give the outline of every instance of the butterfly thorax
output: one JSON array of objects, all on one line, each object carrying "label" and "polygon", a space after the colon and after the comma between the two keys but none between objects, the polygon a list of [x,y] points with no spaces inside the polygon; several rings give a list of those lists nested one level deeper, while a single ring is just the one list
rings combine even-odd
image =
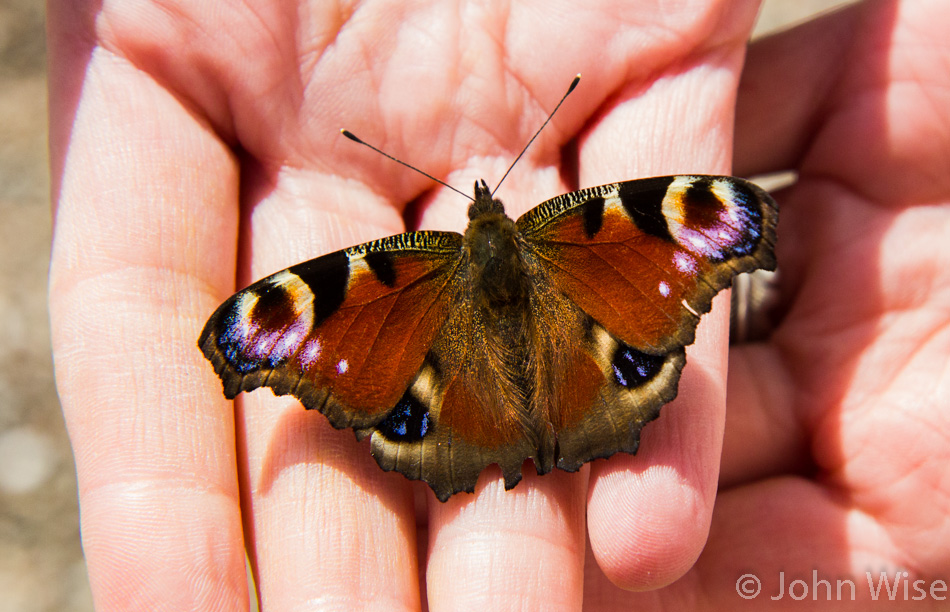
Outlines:
[{"label": "butterfly thorax", "polygon": [[469,269],[469,276],[471,280],[472,296],[479,307],[488,308],[503,316],[506,310],[515,315],[524,311],[530,288],[530,282],[522,260],[517,227],[514,221],[505,214],[503,204],[498,200],[493,199],[486,186],[476,183],[475,191],[476,199],[469,209],[470,222],[464,236],[463,247]]}]

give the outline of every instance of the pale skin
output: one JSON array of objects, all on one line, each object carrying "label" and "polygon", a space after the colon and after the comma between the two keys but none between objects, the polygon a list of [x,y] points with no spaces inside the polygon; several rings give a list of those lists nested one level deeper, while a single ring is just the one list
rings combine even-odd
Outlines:
[{"label": "pale skin", "polygon": [[[760,607],[776,592],[780,571],[792,578],[863,576],[865,571],[905,569],[917,577],[950,579],[950,444],[950,370],[950,43],[950,5],[939,0],[869,3],[753,46],[741,71],[756,2],[694,0],[678,3],[622,2],[406,5],[398,1],[314,6],[50,2],[51,134],[56,217],[50,295],[57,381],[76,457],[84,544],[97,610],[247,610],[244,547],[257,577],[263,609],[618,610],[682,607],[733,610],[738,576],[751,571],[764,581]],[[494,184],[578,71],[583,82],[497,194],[512,216],[571,188],[667,173],[756,173],[795,167],[800,182],[779,195],[780,317],[769,342],[728,349],[724,299],[702,323],[675,401],[645,430],[640,454],[595,462],[577,474],[531,475],[508,493],[495,469],[484,472],[474,495],[460,494],[441,505],[424,485],[379,470],[367,448],[294,400],[260,390],[229,403],[195,343],[203,323],[220,301],[250,281],[304,259],[405,229],[405,204],[416,227],[463,230],[466,200],[339,136],[341,126],[467,191],[476,177]]]}]

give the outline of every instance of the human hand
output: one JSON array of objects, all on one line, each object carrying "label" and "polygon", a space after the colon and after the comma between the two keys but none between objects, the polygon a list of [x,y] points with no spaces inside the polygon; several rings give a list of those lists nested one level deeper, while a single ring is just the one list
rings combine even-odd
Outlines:
[{"label": "human hand", "polygon": [[[663,586],[690,568],[705,540],[713,505],[724,417],[725,331],[721,307],[706,318],[680,386],[680,396],[645,433],[641,454],[597,462],[577,475],[530,476],[511,493],[490,470],[482,476],[475,498],[460,494],[443,506],[396,474],[383,474],[348,432],[337,432],[293,400],[259,392],[240,398],[234,411],[194,343],[208,313],[238,285],[314,255],[403,230],[404,204],[422,196],[415,219],[422,228],[462,229],[466,202],[397,167],[338,137],[342,126],[455,185],[499,176],[577,71],[585,81],[505,184],[504,197],[512,216],[577,184],[584,186],[665,173],[728,172],[734,93],[755,3],[693,1],[674,12],[627,4],[489,7],[445,4],[411,8],[384,2],[347,7],[232,6],[224,13],[210,6],[51,3],[51,130],[57,210],[51,281],[51,304],[58,383],[77,460],[86,555],[97,604],[100,608],[240,609],[247,607],[242,556],[246,543],[266,610],[384,603],[388,607],[418,608],[423,583],[430,608],[579,607],[608,591],[606,578],[631,589]],[[575,137],[576,163],[564,163],[559,149]],[[588,532],[593,560],[584,561]]]},{"label": "human hand", "polygon": [[742,176],[794,167],[798,183],[775,196],[782,206],[777,256],[780,268],[778,319],[768,343],[733,348],[730,355],[728,408],[720,484],[709,540],[696,565],[681,579],[663,590],[640,594],[625,593],[605,583],[584,585],[599,595],[591,610],[668,609],[677,601],[702,610],[733,610],[742,599],[739,588],[757,607],[807,605],[809,609],[844,608],[852,599],[903,608],[909,601],[925,610],[945,605],[950,565],[946,466],[950,463],[946,382],[950,357],[950,275],[947,270],[950,240],[950,69],[947,64],[950,9],[944,2],[867,2],[751,46],[739,94],[735,170]]}]

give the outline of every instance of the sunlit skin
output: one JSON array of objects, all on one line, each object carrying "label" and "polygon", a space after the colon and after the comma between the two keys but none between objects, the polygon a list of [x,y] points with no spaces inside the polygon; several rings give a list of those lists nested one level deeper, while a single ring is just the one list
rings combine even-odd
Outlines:
[{"label": "sunlit skin", "polygon": [[[950,360],[950,42],[950,4],[937,0],[868,3],[752,46],[743,70],[745,44],[757,7],[754,1],[627,2],[409,5],[399,2],[273,4],[54,2],[49,3],[51,140],[55,217],[50,300],[58,386],[76,457],[85,551],[97,610],[247,610],[244,547],[258,580],[264,610],[351,609],[505,610],[735,609],[737,577],[752,571],[764,581],[757,606],[803,604],[767,598],[797,578],[854,576],[862,598],[865,571],[902,568],[915,577],[950,579],[948,364]],[[365,448],[295,401],[258,390],[231,403],[194,342],[210,312],[238,287],[305,259],[406,229],[407,202],[412,227],[463,231],[467,200],[339,136],[341,126],[462,189],[479,177],[495,183],[578,71],[584,79],[498,193],[512,217],[570,188],[673,173],[750,174],[794,167],[800,181],[781,193],[779,317],[768,343],[727,349],[726,296],[700,326],[676,400],[645,430],[640,453],[596,462],[576,474],[531,475],[508,493],[497,470],[484,472],[475,491],[438,504],[424,485],[379,470]],[[810,610],[838,604],[809,598]]]}]

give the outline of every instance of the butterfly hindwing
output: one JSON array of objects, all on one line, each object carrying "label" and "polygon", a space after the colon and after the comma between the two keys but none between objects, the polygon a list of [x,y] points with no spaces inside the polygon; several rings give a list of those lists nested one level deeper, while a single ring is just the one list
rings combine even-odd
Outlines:
[{"label": "butterfly hindwing", "polygon": [[441,501],[460,491],[473,491],[479,475],[488,465],[497,464],[503,473],[507,488],[513,487],[521,478],[521,468],[525,459],[537,457],[539,444],[534,435],[534,419],[525,412],[521,397],[510,397],[511,387],[501,380],[494,366],[498,361],[492,350],[498,347],[472,314],[470,301],[460,300],[454,307],[402,404],[409,421],[425,420],[425,435],[417,435],[421,428],[400,428],[396,431],[378,426],[357,435],[371,435],[372,454],[383,469],[398,471],[409,477],[426,481]]}]

